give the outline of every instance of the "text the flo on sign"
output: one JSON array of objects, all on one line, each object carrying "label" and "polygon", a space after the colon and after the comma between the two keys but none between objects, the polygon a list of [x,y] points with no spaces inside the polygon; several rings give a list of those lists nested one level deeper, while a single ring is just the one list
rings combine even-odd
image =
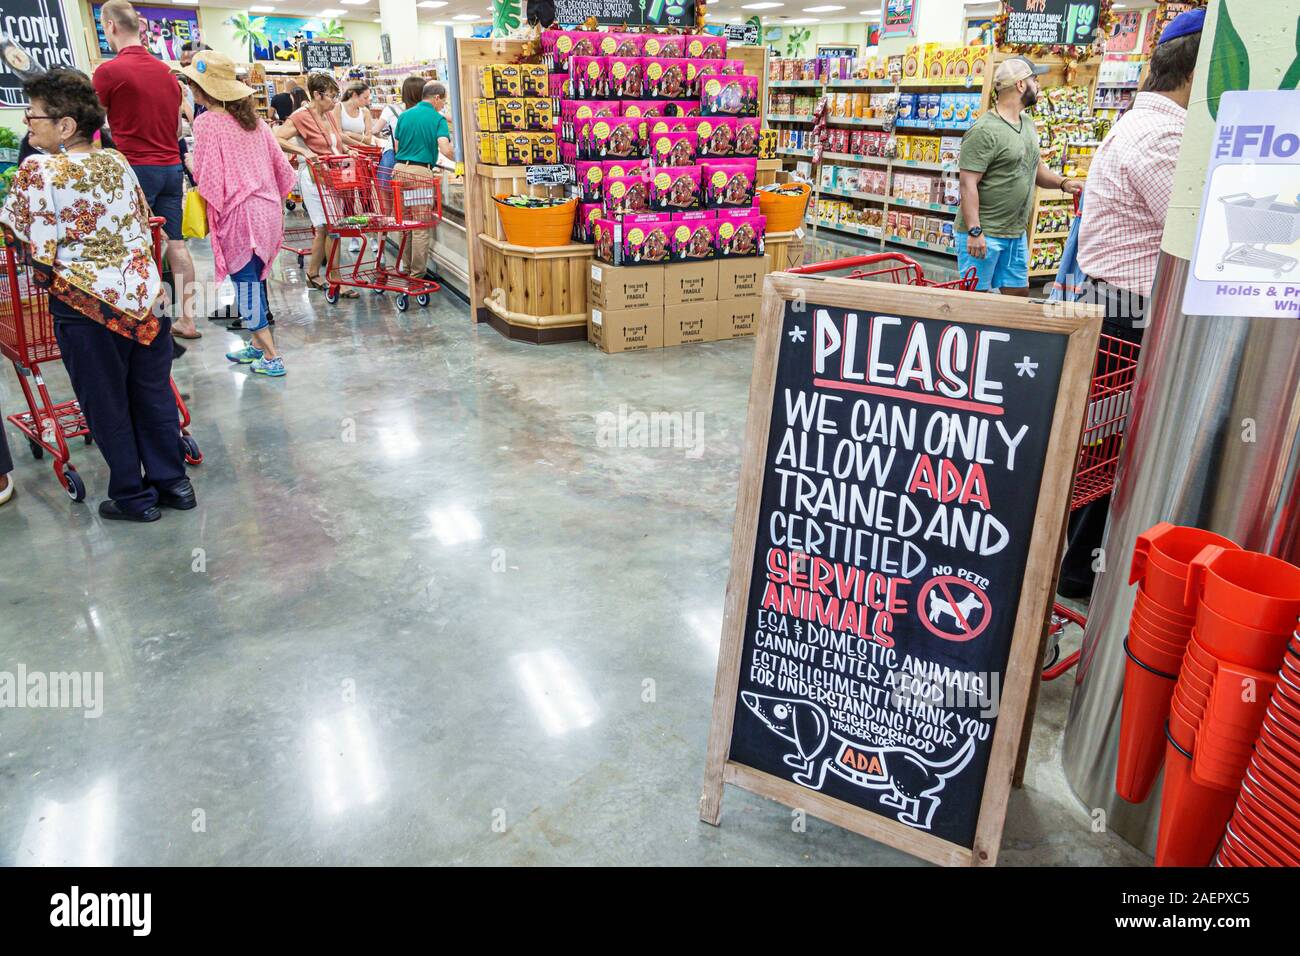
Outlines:
[{"label": "text the flo on sign", "polygon": [[[890,291],[889,311],[867,305],[870,283],[838,283],[783,303],[769,405],[758,427],[766,437],[754,515],[738,513],[737,521],[753,520],[753,546],[734,553],[728,615],[743,619],[734,681],[724,690],[721,658],[718,695],[729,694],[732,714],[726,760],[969,851],[974,848],[1015,637],[1036,653],[1047,597],[1040,595],[1038,624],[1021,628],[1026,578],[1053,573],[1081,416],[1066,408],[1074,441],[1055,430],[1072,326],[989,324],[927,290]],[[1028,568],[1035,534],[1053,535],[1047,568]],[[1037,512],[1040,493],[1060,499],[1054,535]],[[1086,390],[1088,366],[1070,376]],[[1059,461],[1045,484],[1054,440]],[[1024,687],[1014,697],[1023,713]]]}]

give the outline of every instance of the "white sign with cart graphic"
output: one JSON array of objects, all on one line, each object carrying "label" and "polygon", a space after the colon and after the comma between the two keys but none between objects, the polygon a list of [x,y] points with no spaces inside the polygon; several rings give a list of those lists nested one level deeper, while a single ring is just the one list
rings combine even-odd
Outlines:
[{"label": "white sign with cart graphic", "polygon": [[1275,316],[1300,320],[1300,91],[1231,91],[1221,97],[1191,271],[1184,294],[1183,313],[1193,315]]}]

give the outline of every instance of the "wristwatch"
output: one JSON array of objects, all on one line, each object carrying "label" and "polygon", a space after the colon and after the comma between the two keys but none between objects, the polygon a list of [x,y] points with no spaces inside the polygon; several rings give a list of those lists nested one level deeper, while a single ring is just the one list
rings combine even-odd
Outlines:
[{"label": "wristwatch", "polygon": [[971,228],[968,232],[969,237],[976,238],[980,237],[983,233],[982,227],[978,226]]}]

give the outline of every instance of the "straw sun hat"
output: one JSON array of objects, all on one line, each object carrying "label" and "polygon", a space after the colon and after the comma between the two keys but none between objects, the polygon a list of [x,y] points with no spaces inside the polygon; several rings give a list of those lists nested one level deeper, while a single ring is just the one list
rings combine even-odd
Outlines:
[{"label": "straw sun hat", "polygon": [[237,79],[235,64],[230,58],[216,51],[204,51],[195,55],[190,65],[180,68],[179,72],[202,89],[208,97],[219,102],[226,103],[244,99],[253,95],[255,90]]}]

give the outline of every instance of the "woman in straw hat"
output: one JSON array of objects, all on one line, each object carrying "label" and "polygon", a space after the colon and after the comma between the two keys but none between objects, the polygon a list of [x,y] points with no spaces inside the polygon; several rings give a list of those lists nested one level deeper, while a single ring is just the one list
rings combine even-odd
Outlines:
[{"label": "woman in straw hat", "polygon": [[230,361],[250,366],[252,372],[277,377],[285,375],[284,363],[275,346],[267,318],[267,305],[263,283],[283,239],[282,204],[296,177],[269,126],[258,117],[252,100],[254,90],[237,79],[233,60],[215,51],[202,51],[181,72],[193,87],[196,101],[207,110],[195,119],[193,164],[198,191],[206,202],[216,281],[230,277],[235,286],[241,318],[252,339],[248,346],[226,355]]}]

